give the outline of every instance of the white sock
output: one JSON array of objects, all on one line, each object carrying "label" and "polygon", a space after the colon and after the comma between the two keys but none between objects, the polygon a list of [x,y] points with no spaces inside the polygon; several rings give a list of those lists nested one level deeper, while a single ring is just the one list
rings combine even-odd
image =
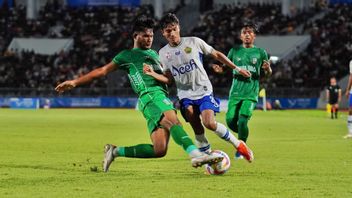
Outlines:
[{"label": "white sock", "polygon": [[203,156],[205,154],[201,152],[200,153],[199,149],[196,149],[192,150],[189,154],[189,155],[191,158]]},{"label": "white sock", "polygon": [[201,152],[209,152],[207,153],[211,152],[210,144],[209,143],[204,133],[202,134],[195,134],[195,140],[196,144]]},{"label": "white sock", "polygon": [[217,122],[217,127],[215,131],[214,131],[216,135],[217,135],[221,138],[229,142],[237,148],[239,146],[240,142],[227,128],[226,126],[221,123]]},{"label": "white sock", "polygon": [[348,130],[349,134],[352,134],[352,115],[349,115],[348,118],[348,122],[347,127],[348,125]]}]

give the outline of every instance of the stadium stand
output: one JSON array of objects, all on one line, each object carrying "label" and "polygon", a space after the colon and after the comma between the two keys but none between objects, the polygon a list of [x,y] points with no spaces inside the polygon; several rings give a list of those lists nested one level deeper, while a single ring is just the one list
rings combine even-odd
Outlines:
[{"label": "stadium stand", "polygon": [[[39,13],[39,17],[35,20],[27,20],[25,7],[19,6],[12,8],[0,7],[0,87],[21,89],[34,88],[41,90],[51,89],[59,82],[68,78],[73,78],[107,62],[118,52],[125,48],[130,48],[133,42],[129,38],[130,25],[134,17],[142,13],[152,15],[154,11],[151,6],[142,6],[137,8],[115,7],[86,7],[72,8],[52,3],[46,5]],[[311,42],[306,49],[290,60],[283,60],[273,64],[274,73],[270,81],[263,80],[265,86],[269,88],[299,88],[304,87],[321,89],[324,85],[329,76],[333,75],[339,78],[347,73],[348,58],[343,54],[347,51],[352,52],[351,38],[352,24],[348,19],[352,18],[351,5],[338,5],[328,8],[324,17],[312,21],[306,20],[322,12],[321,7],[315,7],[291,17],[281,15],[279,5],[260,4],[250,4],[241,6],[225,5],[201,14],[199,22],[188,34],[200,37],[217,49],[226,53],[231,46],[238,43],[239,31],[237,27],[246,20],[257,22],[261,35],[284,35],[307,34],[311,35]],[[61,52],[52,56],[38,54],[28,51],[16,51],[6,50],[11,40],[16,37],[55,38],[74,38],[74,49],[67,53]],[[128,87],[128,80],[126,76],[114,75],[111,83],[108,79],[96,81],[86,87],[104,88],[109,87],[119,88]],[[208,68],[209,75],[214,87],[230,87],[231,73],[222,76],[216,75]],[[92,88],[93,93],[99,93]]]},{"label": "stadium stand", "polygon": [[[54,3],[49,3],[39,13],[38,20],[26,20],[25,7],[21,6],[13,8],[2,7],[0,11],[0,50],[3,55],[0,59],[0,87],[51,89],[56,84],[64,79],[73,77],[85,73],[93,68],[106,63],[116,54],[123,49],[132,47],[132,42],[129,36],[130,26],[136,15],[144,14],[153,15],[153,8],[149,6],[142,6],[137,8],[115,7],[87,7],[79,8],[63,7]],[[62,52],[51,56],[36,54],[30,51],[15,51],[7,50],[7,47],[14,37],[57,38],[74,38],[74,49],[67,53]],[[98,80],[88,86],[91,87],[107,87],[107,80]],[[127,85],[127,79],[120,79],[119,87],[123,87]]]}]

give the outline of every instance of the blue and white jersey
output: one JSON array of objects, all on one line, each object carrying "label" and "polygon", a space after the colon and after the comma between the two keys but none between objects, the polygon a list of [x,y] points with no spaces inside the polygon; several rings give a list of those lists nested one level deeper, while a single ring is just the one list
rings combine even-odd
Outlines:
[{"label": "blue and white jersey", "polygon": [[179,99],[187,98],[193,100],[199,99],[207,95],[212,94],[213,90],[211,83],[205,70],[203,64],[203,56],[211,54],[214,49],[201,39],[196,37],[182,37],[181,42],[178,46],[174,47],[170,46],[169,44],[160,49],[159,54],[160,60],[163,66],[164,73],[169,70],[172,74],[175,80],[176,85],[177,89],[177,94]]}]

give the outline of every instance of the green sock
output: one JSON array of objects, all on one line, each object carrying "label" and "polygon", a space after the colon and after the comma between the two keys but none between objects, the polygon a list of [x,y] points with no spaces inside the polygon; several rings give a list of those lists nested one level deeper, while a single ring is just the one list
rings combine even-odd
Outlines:
[{"label": "green sock", "polygon": [[249,134],[248,123],[248,118],[249,117],[240,115],[239,117],[238,126],[238,138],[239,140],[243,140],[245,143],[247,139]]},{"label": "green sock", "polygon": [[189,154],[197,148],[192,141],[185,131],[182,126],[178,125],[174,125],[170,128],[170,132],[173,139],[178,145],[182,146],[185,151]]},{"label": "green sock", "polygon": [[137,145],[128,147],[118,147],[118,149],[116,149],[115,153],[117,153],[117,156],[135,158],[154,158],[155,156],[153,145],[149,144],[141,144]]}]

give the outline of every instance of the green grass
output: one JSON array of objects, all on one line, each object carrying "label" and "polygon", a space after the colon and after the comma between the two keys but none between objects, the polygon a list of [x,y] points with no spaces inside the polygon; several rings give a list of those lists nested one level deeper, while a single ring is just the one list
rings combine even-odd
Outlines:
[{"label": "green grass", "polygon": [[[102,151],[104,143],[113,143],[119,145],[131,145],[150,142],[144,119],[140,113],[134,110],[104,109],[36,110],[22,110],[0,109],[0,197],[247,197],[300,197],[352,197],[352,140],[341,139],[346,132],[346,113],[341,113],[339,120],[330,120],[324,111],[276,111],[266,112],[256,111],[250,122],[250,131],[249,144],[255,153],[255,160],[251,165],[243,160],[237,161],[233,160],[229,172],[222,176],[205,176],[203,168],[193,169],[186,154],[171,139],[167,156],[161,159],[137,159],[119,158],[112,164],[110,173],[101,172]],[[232,157],[234,152],[232,147],[208,131],[207,135],[211,142],[213,149],[222,149]],[[224,112],[217,116],[218,121],[224,122]],[[184,123],[186,129],[193,138],[190,126]],[[99,167],[98,172],[91,172],[90,167]]]}]

